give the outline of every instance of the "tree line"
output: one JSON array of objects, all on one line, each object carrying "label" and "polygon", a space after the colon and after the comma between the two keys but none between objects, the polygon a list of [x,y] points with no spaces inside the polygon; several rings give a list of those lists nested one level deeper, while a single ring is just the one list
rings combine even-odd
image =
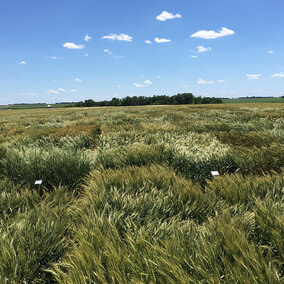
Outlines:
[{"label": "tree line", "polygon": [[196,97],[191,93],[181,93],[183,94],[172,95],[174,96],[159,95],[155,95],[151,97],[139,96],[127,97],[120,99],[115,97],[110,100],[99,101],[97,102],[91,99],[90,99],[76,103],[72,106],[78,107],[82,107],[105,106],[131,106],[154,105],[169,105],[192,104],[222,104],[222,99],[214,97],[199,97],[201,96]]}]

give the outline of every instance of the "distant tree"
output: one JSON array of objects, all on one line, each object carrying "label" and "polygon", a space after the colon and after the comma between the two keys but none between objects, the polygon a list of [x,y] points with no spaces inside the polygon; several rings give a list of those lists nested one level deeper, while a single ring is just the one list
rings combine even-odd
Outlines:
[{"label": "distant tree", "polygon": [[123,98],[121,102],[121,105],[124,106],[131,106],[132,105],[132,101],[131,97],[127,96],[128,97]]},{"label": "distant tree", "polygon": [[81,107],[104,106],[127,106],[150,105],[167,105],[190,104],[219,104],[223,101],[219,98],[211,97],[199,97],[201,96],[196,97],[190,93],[181,93],[183,94],[178,93],[178,94],[173,96],[159,95],[155,95],[151,97],[139,96],[134,96],[132,97],[128,96],[122,99],[114,98],[110,101],[106,101],[108,100],[96,102],[91,99],[76,103],[74,106]]},{"label": "distant tree", "polygon": [[112,98],[111,102],[110,100],[110,105],[113,106],[119,106],[121,104],[120,99],[113,97],[115,98]]},{"label": "distant tree", "polygon": [[193,101],[194,104],[202,104],[202,99],[199,95],[198,97],[195,97]]},{"label": "distant tree", "polygon": [[85,100],[84,105],[84,106],[88,107],[95,106],[96,103],[91,99],[87,100]]}]

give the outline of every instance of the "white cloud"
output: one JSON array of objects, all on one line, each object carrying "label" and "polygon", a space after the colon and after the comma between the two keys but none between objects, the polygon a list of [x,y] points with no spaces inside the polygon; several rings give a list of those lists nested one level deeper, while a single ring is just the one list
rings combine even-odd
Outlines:
[{"label": "white cloud", "polygon": [[54,94],[65,93],[66,91],[66,90],[62,88],[58,88],[57,90],[47,90],[46,92],[49,94]]},{"label": "white cloud", "polygon": [[78,91],[75,89],[70,90],[71,93],[76,93]]},{"label": "white cloud", "polygon": [[224,81],[226,80],[217,80],[217,82],[222,83],[226,82]]},{"label": "white cloud", "polygon": [[18,63],[21,65],[24,65],[28,63],[26,61],[22,61]]},{"label": "white cloud", "polygon": [[88,57],[88,54],[86,53],[83,55],[86,57]]},{"label": "white cloud", "polygon": [[132,84],[136,87],[144,87],[144,85],[142,84],[134,83]]},{"label": "white cloud", "polygon": [[57,90],[51,90],[53,89],[47,90],[47,93],[52,94],[58,94],[62,92],[66,92],[66,89],[62,88],[58,88]]},{"label": "white cloud", "polygon": [[273,54],[275,52],[270,50],[268,52],[269,54]]},{"label": "white cloud", "polygon": [[194,55],[190,56],[193,58],[198,58],[198,56]]},{"label": "white cloud", "polygon": [[57,90],[47,90],[47,93],[50,94],[59,94],[59,91]]},{"label": "white cloud", "polygon": [[133,39],[134,38],[126,34],[121,33],[120,35],[115,34],[111,34],[106,36],[103,36],[102,39],[106,39],[113,40],[123,41],[132,42]]},{"label": "white cloud", "polygon": [[84,41],[88,42],[88,41],[92,39],[92,37],[90,37],[87,33],[84,38]]},{"label": "white cloud", "polygon": [[213,81],[207,81],[201,78],[197,81],[198,84],[205,85],[212,84],[215,82]]},{"label": "white cloud", "polygon": [[175,15],[166,11],[163,11],[163,12],[155,18],[160,21],[165,21],[171,19],[177,18],[181,18],[182,16],[179,14],[175,14]]},{"label": "white cloud", "polygon": [[145,40],[146,45],[147,44],[151,44],[152,42],[149,40]]},{"label": "white cloud", "polygon": [[144,83],[146,85],[152,85],[152,82],[149,80],[145,80]]},{"label": "white cloud", "polygon": [[199,45],[201,46],[197,46],[197,52],[199,53],[209,51],[211,50],[211,47],[206,47]]},{"label": "white cloud", "polygon": [[85,47],[84,45],[80,44],[78,44],[78,45],[74,43],[69,43],[67,42],[63,44],[63,48],[64,47],[68,49],[84,49]]},{"label": "white cloud", "polygon": [[152,82],[149,80],[145,80],[143,83],[143,84],[136,83],[132,84],[136,87],[148,87],[152,85]]},{"label": "white cloud", "polygon": [[246,74],[247,78],[247,79],[251,80],[255,80],[259,79],[262,75],[258,74]]},{"label": "white cloud", "polygon": [[279,72],[281,73],[276,73],[271,76],[275,78],[278,77],[282,77],[283,79],[284,75],[283,72]]},{"label": "white cloud", "polygon": [[155,42],[160,43],[164,43],[171,42],[171,40],[170,39],[160,38],[156,37],[154,40]]},{"label": "white cloud", "polygon": [[75,78],[75,81],[78,82],[82,82],[82,80],[78,78]]},{"label": "white cloud", "polygon": [[107,49],[105,49],[104,52],[111,55],[113,53],[111,52]]},{"label": "white cloud", "polygon": [[197,38],[208,39],[215,39],[221,37],[227,36],[235,34],[235,32],[234,31],[229,29],[225,27],[222,27],[220,31],[218,32],[211,30],[201,30],[191,35],[191,37]]}]

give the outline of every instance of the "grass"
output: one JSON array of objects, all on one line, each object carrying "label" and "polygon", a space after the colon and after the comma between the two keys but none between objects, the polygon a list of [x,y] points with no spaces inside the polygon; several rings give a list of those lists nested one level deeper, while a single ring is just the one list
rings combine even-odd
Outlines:
[{"label": "grass", "polygon": [[[252,103],[214,105],[125,107],[115,108],[30,109],[4,110],[0,112],[0,176],[0,283],[202,283],[282,283],[284,279],[284,208],[283,204],[284,178],[284,104]],[[36,188],[33,182],[37,179],[44,179],[41,188]],[[210,173],[218,169],[220,176],[213,178]]]}]

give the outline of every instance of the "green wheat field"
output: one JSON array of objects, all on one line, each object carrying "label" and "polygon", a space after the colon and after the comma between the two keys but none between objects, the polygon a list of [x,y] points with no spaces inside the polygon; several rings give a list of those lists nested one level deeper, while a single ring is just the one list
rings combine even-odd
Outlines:
[{"label": "green wheat field", "polygon": [[[2,110],[0,114],[0,283],[213,283],[283,283],[284,275],[284,104],[262,103],[244,104],[127,107]],[[35,180],[44,180],[41,186],[35,186]],[[220,176],[212,177],[211,171],[218,171]]]}]

